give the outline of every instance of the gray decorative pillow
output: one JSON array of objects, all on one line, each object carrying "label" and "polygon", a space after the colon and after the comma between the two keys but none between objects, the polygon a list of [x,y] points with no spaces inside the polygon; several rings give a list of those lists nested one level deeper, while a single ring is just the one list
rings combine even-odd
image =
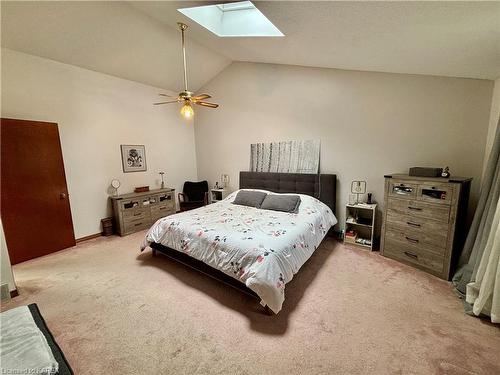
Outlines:
[{"label": "gray decorative pillow", "polygon": [[278,195],[270,194],[265,197],[260,208],[265,209],[285,212],[292,213],[297,213],[301,202],[300,196],[296,195]]},{"label": "gray decorative pillow", "polygon": [[241,190],[237,194],[233,202],[235,204],[246,206],[254,207],[259,209],[267,194],[265,192],[257,191],[252,191]]}]

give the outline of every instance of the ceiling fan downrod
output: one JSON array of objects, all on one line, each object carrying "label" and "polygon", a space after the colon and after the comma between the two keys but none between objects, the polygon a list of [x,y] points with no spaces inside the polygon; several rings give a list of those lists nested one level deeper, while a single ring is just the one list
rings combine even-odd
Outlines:
[{"label": "ceiling fan downrod", "polygon": [[178,22],[179,27],[181,31],[182,50],[183,58],[184,83],[185,90],[187,93],[188,89],[187,70],[186,54],[185,43],[185,30],[189,27],[185,24],[180,22]]}]

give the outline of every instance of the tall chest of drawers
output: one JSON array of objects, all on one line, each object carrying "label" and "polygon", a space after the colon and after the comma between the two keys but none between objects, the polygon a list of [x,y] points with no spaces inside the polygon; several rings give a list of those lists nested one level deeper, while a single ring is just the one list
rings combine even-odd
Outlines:
[{"label": "tall chest of drawers", "polygon": [[113,214],[118,234],[124,236],[135,232],[144,229],[151,227],[154,222],[163,217],[172,214],[176,213],[175,193],[175,189],[165,188],[153,190],[146,192],[125,194],[111,197],[113,205]]},{"label": "tall chest of drawers", "polygon": [[446,178],[428,178],[411,176],[400,174],[385,175],[385,191],[381,246],[381,254],[423,270],[442,278],[448,280],[455,267],[461,249],[464,243],[467,232],[466,226],[466,218],[471,179],[458,177]]}]

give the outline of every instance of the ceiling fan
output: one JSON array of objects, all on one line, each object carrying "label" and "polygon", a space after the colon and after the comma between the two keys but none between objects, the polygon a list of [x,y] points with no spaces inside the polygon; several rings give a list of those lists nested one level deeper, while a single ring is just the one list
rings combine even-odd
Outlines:
[{"label": "ceiling fan", "polygon": [[182,50],[183,58],[184,80],[184,91],[180,92],[177,97],[172,96],[160,93],[159,95],[174,99],[169,101],[153,103],[155,105],[159,105],[173,103],[184,103],[181,109],[181,114],[187,118],[190,118],[194,115],[193,104],[211,108],[217,108],[219,105],[215,103],[207,102],[204,100],[211,98],[211,95],[205,93],[201,94],[196,94],[188,90],[187,69],[186,64],[186,60],[185,41],[184,32],[189,27],[185,24],[179,22],[178,24],[181,31]]}]

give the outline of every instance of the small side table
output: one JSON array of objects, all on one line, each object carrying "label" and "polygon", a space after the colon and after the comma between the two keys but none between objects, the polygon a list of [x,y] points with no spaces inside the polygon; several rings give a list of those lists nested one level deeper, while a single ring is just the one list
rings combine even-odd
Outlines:
[{"label": "small side table", "polygon": [[229,194],[228,190],[224,189],[218,189],[214,188],[210,190],[211,192],[211,194],[210,199],[211,197],[211,202],[209,203],[215,203],[221,201],[226,198]]},{"label": "small side table", "polygon": [[[353,205],[349,204],[346,205],[344,244],[350,244],[361,247],[373,251],[374,240],[375,220],[377,204],[358,203]],[[353,235],[348,235],[350,233]]]}]

